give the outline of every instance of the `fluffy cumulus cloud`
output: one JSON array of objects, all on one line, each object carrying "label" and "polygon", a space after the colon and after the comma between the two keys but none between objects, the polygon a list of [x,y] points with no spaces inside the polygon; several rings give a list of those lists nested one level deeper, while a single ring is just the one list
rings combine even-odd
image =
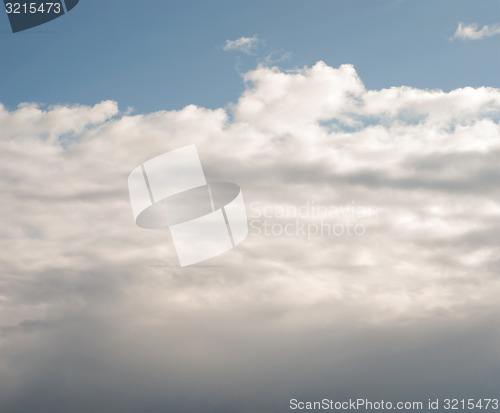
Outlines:
[{"label": "fluffy cumulus cloud", "polygon": [[253,36],[251,37],[242,37],[235,40],[226,40],[225,44],[223,48],[224,51],[239,51],[247,54],[251,54],[256,51],[259,41],[258,36]]},{"label": "fluffy cumulus cloud", "polygon": [[459,22],[458,26],[454,35],[452,39],[461,39],[476,40],[497,35],[500,34],[500,24],[489,26],[490,25],[485,25],[479,29],[477,24],[474,23],[469,25]]},{"label": "fluffy cumulus cloud", "polygon": [[[105,101],[91,107],[24,104],[12,111],[0,107],[1,152],[0,305],[0,412],[145,412],[150,411],[203,412],[286,412],[289,398],[307,399],[363,397],[391,400],[427,400],[430,396],[493,397],[499,383],[498,327],[500,191],[500,90],[488,87],[459,89],[448,92],[400,87],[368,91],[351,64],[333,68],[322,62],[290,72],[262,66],[245,75],[246,89],[236,103],[216,111],[190,105],[181,110],[134,115],[119,112],[115,102]],[[242,187],[250,222],[250,236],[236,249],[198,265],[180,269],[169,233],[135,227],[128,199],[127,176],[139,163],[163,152],[195,143],[209,179],[236,182]]]}]

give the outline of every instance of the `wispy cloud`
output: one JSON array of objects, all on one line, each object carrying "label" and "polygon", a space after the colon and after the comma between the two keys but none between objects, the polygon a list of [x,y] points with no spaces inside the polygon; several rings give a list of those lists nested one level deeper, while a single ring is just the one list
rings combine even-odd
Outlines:
[{"label": "wispy cloud", "polygon": [[490,37],[495,35],[500,34],[500,24],[496,24],[492,26],[485,25],[479,29],[477,24],[474,23],[469,25],[459,22],[458,26],[454,35],[450,40],[458,39],[473,40],[477,40],[486,37]]},{"label": "wispy cloud", "polygon": [[242,37],[238,39],[234,40],[227,40],[222,50],[228,51],[232,50],[239,51],[249,54],[252,54],[257,48],[259,41],[258,37],[254,35],[255,36],[249,37]]}]

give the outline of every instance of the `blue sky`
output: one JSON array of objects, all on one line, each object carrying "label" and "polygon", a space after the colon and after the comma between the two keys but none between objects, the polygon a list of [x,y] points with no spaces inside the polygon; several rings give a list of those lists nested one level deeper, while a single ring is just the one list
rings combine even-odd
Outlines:
[{"label": "blue sky", "polygon": [[[313,65],[319,59],[336,68],[343,63],[352,63],[367,87],[373,89],[402,85],[449,90],[466,86],[487,86],[500,87],[498,72],[500,65],[500,35],[478,40],[449,40],[460,22],[492,25],[500,21],[500,3],[496,1],[431,1],[359,0],[269,1],[224,0],[208,1],[105,1],[81,0],[79,5],[67,15],[34,29],[15,34],[11,34],[5,12],[0,18],[0,102],[12,109],[21,102],[37,102],[49,104],[93,104],[104,99],[115,99],[123,110],[131,106],[139,113],[167,109],[179,109],[191,103],[211,108],[224,106],[236,100],[244,87],[240,73],[253,68],[270,53],[277,57],[289,52],[288,58],[277,63],[283,69]],[[255,35],[261,40],[256,54],[248,55],[235,51],[223,51],[225,40]]]}]

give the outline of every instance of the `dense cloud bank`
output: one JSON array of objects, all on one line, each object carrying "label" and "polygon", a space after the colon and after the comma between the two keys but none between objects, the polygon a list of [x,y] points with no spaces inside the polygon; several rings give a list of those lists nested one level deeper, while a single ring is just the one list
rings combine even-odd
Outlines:
[{"label": "dense cloud bank", "polygon": [[[242,412],[286,412],[289,399],[368,397],[400,400],[436,397],[492,397],[499,386],[499,294],[500,154],[500,89],[466,88],[448,92],[400,87],[367,91],[352,65],[344,65],[336,69],[319,62],[312,67],[290,72],[261,66],[245,75],[246,89],[236,103],[213,111],[192,105],[180,110],[137,115],[119,112],[117,102],[107,101],[91,106],[46,106],[29,103],[10,111],[0,106],[0,187],[2,192],[0,235],[0,411],[5,412]],[[144,230],[134,225],[128,199],[127,175],[136,165],[158,154],[195,142],[209,179],[236,182],[241,186],[253,229],[246,241],[234,250],[198,265],[180,269],[168,232]],[[345,228],[359,224],[363,234],[311,233],[319,228]],[[271,211],[303,207],[304,215],[282,216]],[[309,232],[280,233],[286,224],[307,226]],[[316,216],[310,206],[337,211],[336,216]],[[357,216],[352,210],[369,206],[376,214]],[[263,234],[265,226],[275,232]]]}]

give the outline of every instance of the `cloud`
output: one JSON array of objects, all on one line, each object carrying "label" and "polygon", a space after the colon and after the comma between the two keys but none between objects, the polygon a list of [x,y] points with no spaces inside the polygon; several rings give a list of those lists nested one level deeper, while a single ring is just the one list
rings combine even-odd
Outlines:
[{"label": "cloud", "polygon": [[[402,87],[368,90],[351,64],[334,68],[322,62],[290,72],[262,65],[245,75],[245,91],[229,109],[208,109],[191,105],[179,110],[137,115],[119,112],[117,103],[108,101],[91,106],[55,106],[24,104],[14,110],[0,109],[0,190],[2,194],[0,233],[0,411],[5,412],[141,412],[145,411],[212,412],[286,412],[289,398],[349,398],[354,393],[374,399],[419,400],[452,394],[486,396],[498,390],[498,321],[500,195],[498,165],[500,158],[500,89],[486,87],[457,89],[449,92]],[[195,142],[208,179],[233,181],[241,185],[252,225],[248,240],[229,252],[197,266],[180,268],[168,232],[143,230],[134,224],[127,194],[127,174],[146,158]],[[273,209],[307,206],[346,207],[357,205],[376,205],[378,216],[368,219],[344,216],[332,219],[333,224],[363,224],[364,235],[264,235],[263,224],[280,228],[296,219],[268,214]],[[301,224],[326,225],[309,208]]]},{"label": "cloud", "polygon": [[451,40],[457,39],[470,40],[477,40],[485,37],[489,37],[494,36],[500,33],[500,25],[498,24],[492,26],[484,25],[480,30],[477,24],[464,25],[462,22],[459,22],[458,26],[454,35]]},{"label": "cloud", "polygon": [[19,105],[16,111],[9,113],[4,106],[0,104],[0,120],[4,134],[12,138],[18,138],[22,137],[25,139],[29,136],[42,136],[52,139],[56,139],[62,135],[69,134],[81,133],[85,128],[93,125],[100,124],[118,114],[118,107],[115,101],[104,101],[91,107],[78,105],[72,106],[53,106],[44,110],[40,105],[32,103],[26,103]]},{"label": "cloud", "polygon": [[228,51],[233,50],[242,52],[247,54],[251,54],[256,51],[259,40],[257,36],[253,36],[251,37],[242,37],[238,39],[234,40],[227,40],[223,48],[224,51]]}]

